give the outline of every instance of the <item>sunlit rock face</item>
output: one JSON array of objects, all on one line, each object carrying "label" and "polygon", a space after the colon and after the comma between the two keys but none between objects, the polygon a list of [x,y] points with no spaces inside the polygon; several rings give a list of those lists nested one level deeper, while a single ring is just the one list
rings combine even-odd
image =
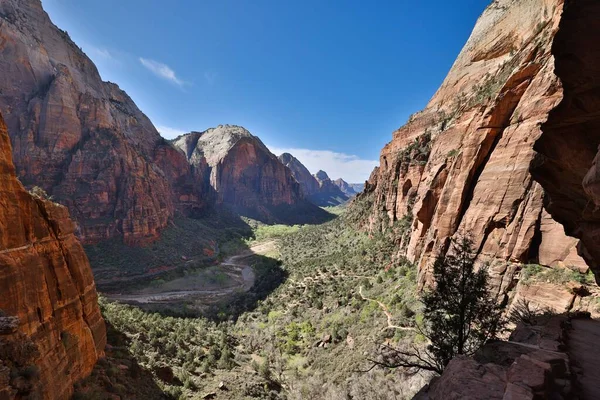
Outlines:
[{"label": "sunlit rock face", "polygon": [[210,187],[215,193],[217,205],[226,206],[241,214],[267,222],[298,223],[314,222],[324,217],[326,213],[304,199],[300,185],[294,177],[291,170],[281,163],[279,159],[271,153],[258,137],[254,136],[243,127],[230,125],[221,125],[202,132],[192,132],[175,139],[172,143],[185,155],[194,169],[206,168],[209,176]]},{"label": "sunlit rock face", "polygon": [[532,178],[530,170],[536,155],[534,145],[543,133],[541,127],[563,98],[562,83],[555,73],[555,58],[552,52],[552,44],[559,29],[563,7],[562,0],[499,0],[493,2],[480,17],[472,34],[441,87],[424,110],[411,116],[407,124],[395,132],[392,141],[382,149],[379,167],[367,183],[366,193],[374,198],[374,205],[367,226],[374,230],[392,227],[396,221],[407,220],[411,223],[409,231],[401,236],[402,252],[419,265],[421,285],[431,281],[431,261],[439,254],[447,251],[450,238],[459,235],[468,235],[472,238],[480,261],[491,263],[490,270],[495,285],[504,292],[514,287],[516,273],[521,263],[539,263],[550,266],[564,266],[583,271],[588,267],[577,251],[578,240],[565,234],[563,228],[542,208],[548,197],[541,185]]},{"label": "sunlit rock face", "polygon": [[54,26],[38,0],[5,0],[0,3],[0,106],[10,132],[17,175],[26,187],[40,186],[58,202],[67,206],[78,225],[78,236],[87,243],[113,237],[121,237],[129,244],[144,244],[154,240],[176,211],[190,212],[206,206],[207,187],[201,166],[193,171],[184,156],[161,137],[150,121],[137,107],[127,94],[111,83],[103,82],[94,64],[69,37],[67,33]]},{"label": "sunlit rock face", "polygon": [[4,122],[0,117],[0,399],[40,398],[47,399],[69,399],[73,391],[73,384],[90,374],[98,358],[102,356],[106,342],[105,326],[97,302],[97,295],[91,269],[83,249],[74,234],[74,225],[66,208],[50,201],[30,195],[17,179],[12,161],[10,141]]}]

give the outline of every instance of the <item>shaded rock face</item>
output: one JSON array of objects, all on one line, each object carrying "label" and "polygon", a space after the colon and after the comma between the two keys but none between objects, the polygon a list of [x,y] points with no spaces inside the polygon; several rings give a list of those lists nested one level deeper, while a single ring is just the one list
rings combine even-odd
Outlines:
[{"label": "shaded rock face", "polygon": [[581,239],[580,250],[594,271],[598,282],[600,274],[600,152],[598,147],[600,143],[600,49],[597,44],[600,39],[600,27],[597,22],[600,17],[600,3],[590,0],[565,2],[564,13],[552,47],[556,66],[555,71],[562,83],[561,100],[557,107],[550,113],[547,121],[542,126],[542,134],[533,147],[540,155],[532,170],[533,176],[543,187],[546,192],[546,206],[552,217],[564,225],[567,233]]},{"label": "shaded rock face", "polygon": [[91,60],[72,42],[67,34],[54,26],[38,0],[4,0],[0,4],[0,110],[4,115],[12,139],[14,160],[19,178],[26,187],[40,186],[57,201],[68,206],[79,225],[78,235],[86,243],[121,235],[128,244],[143,244],[154,240],[178,208],[185,212],[204,207],[203,197],[207,188],[201,178],[202,174],[192,171],[184,156],[161,137],[152,124],[127,95],[114,84],[103,82]]},{"label": "shaded rock face", "polygon": [[341,178],[337,179],[332,182],[344,193],[349,197],[354,196],[359,193],[364,189],[364,185],[362,184],[354,184],[348,183]]},{"label": "shaded rock face", "polygon": [[313,194],[310,198],[314,203],[320,206],[335,206],[344,203],[349,200],[349,196],[340,189],[329,177],[325,171],[319,170],[314,176],[319,185],[319,189],[317,193]]},{"label": "shaded rock face", "polygon": [[334,180],[333,182],[342,192],[348,196],[353,196],[357,194],[352,186],[345,181],[341,178]]},{"label": "shaded rock face", "polygon": [[74,227],[66,208],[28,193],[17,179],[12,161],[10,141],[4,121],[0,119],[0,399],[38,398],[49,399],[69,399],[72,393],[74,383],[90,374],[98,358],[102,356],[106,340],[105,326],[99,310],[93,276],[84,250],[74,234]]},{"label": "shaded rock face", "polygon": [[576,253],[577,240],[566,236],[556,222],[542,210],[546,193],[528,172],[536,156],[533,146],[542,133],[541,126],[562,99],[562,85],[554,72],[554,57],[551,51],[553,39],[558,30],[563,8],[562,0],[499,0],[493,2],[480,17],[472,34],[441,87],[424,110],[412,116],[406,125],[394,132],[392,141],[382,149],[380,164],[367,183],[365,195],[374,197],[374,205],[368,224],[370,229],[383,229],[400,220],[411,222],[409,230],[400,236],[402,251],[419,265],[421,285],[430,282],[432,260],[439,254],[447,251],[450,238],[457,235],[469,235],[473,240],[480,261],[503,260],[490,268],[494,283],[504,292],[513,287],[520,263],[540,263],[584,269],[586,264]]},{"label": "shaded rock face", "polygon": [[304,197],[313,203],[318,206],[335,206],[343,203],[347,201],[349,197],[338,187],[331,181],[326,172],[320,171],[314,175],[310,174],[309,170],[297,159],[289,153],[285,153],[279,156],[279,160],[290,169],[295,179],[300,185]]},{"label": "shaded rock face", "polygon": [[233,209],[241,214],[269,222],[280,222],[293,223],[306,222],[323,217],[325,212],[304,200],[299,183],[294,178],[291,171],[279,161],[260,140],[241,126],[222,125],[203,132],[193,132],[173,140],[173,145],[180,149],[195,170],[206,169],[209,179],[210,187],[215,193],[217,205],[224,205]]},{"label": "shaded rock face", "polygon": [[312,196],[318,192],[320,188],[319,182],[299,160],[289,153],[283,153],[278,157],[281,163],[290,169],[295,179],[300,185],[303,195],[306,197]]}]

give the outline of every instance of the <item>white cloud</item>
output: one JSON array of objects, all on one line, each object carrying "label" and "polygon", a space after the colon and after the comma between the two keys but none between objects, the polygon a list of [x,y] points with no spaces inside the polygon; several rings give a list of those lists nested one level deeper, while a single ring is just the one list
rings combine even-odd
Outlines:
[{"label": "white cloud", "polygon": [[142,65],[156,75],[161,78],[169,81],[179,86],[183,86],[185,83],[184,81],[178,78],[174,70],[167,65],[153,60],[142,58],[140,57],[139,59]]},{"label": "white cloud", "polygon": [[355,155],[351,155],[325,150],[315,150],[296,148],[278,148],[269,146],[270,151],[278,156],[286,152],[291,154],[303,163],[309,170],[313,174],[320,170],[325,171],[333,181],[340,177],[349,183],[362,183],[367,180],[373,169],[380,164],[375,160],[364,160]]},{"label": "white cloud", "polygon": [[189,132],[170,127],[164,126],[156,126],[156,128],[161,135],[162,136],[167,139],[172,139]]}]

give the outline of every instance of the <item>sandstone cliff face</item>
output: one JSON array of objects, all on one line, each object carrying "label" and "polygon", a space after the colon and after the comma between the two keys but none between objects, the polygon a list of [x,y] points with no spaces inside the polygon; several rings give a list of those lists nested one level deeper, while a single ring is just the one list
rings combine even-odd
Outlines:
[{"label": "sandstone cliff face", "polygon": [[320,171],[313,176],[306,167],[297,159],[289,153],[285,153],[279,156],[280,162],[290,169],[294,178],[300,185],[304,197],[313,203],[318,206],[335,206],[343,203],[348,200],[348,195],[343,192],[340,188],[335,185],[324,171]]},{"label": "sandstone cliff face", "polygon": [[324,217],[326,213],[304,200],[299,184],[292,175],[291,171],[278,160],[259,139],[242,127],[227,125],[222,125],[203,132],[193,132],[173,140],[173,144],[183,152],[194,169],[207,168],[210,185],[216,196],[216,204],[229,207],[242,214],[268,222],[296,223],[314,221]]},{"label": "sandstone cliff face", "polygon": [[419,265],[421,284],[428,281],[432,258],[447,250],[450,237],[467,233],[474,241],[480,261],[492,261],[491,271],[496,287],[505,292],[513,287],[521,263],[540,263],[548,265],[560,265],[582,270],[587,268],[585,263],[576,253],[577,240],[565,235],[559,224],[543,211],[545,193],[541,186],[533,180],[529,171],[535,155],[533,145],[542,133],[540,127],[562,99],[561,83],[554,73],[554,59],[551,49],[563,9],[563,0],[497,0],[492,3],[480,18],[470,38],[441,87],[424,110],[412,116],[407,124],[393,134],[393,139],[381,152],[380,166],[367,183],[366,194],[375,198],[369,225],[371,229],[393,226],[409,226],[399,237],[404,253]]},{"label": "sandstone cliff face", "polygon": [[561,101],[549,115],[547,122],[542,125],[542,134],[533,148],[541,154],[532,170],[533,176],[543,187],[547,195],[547,208],[552,216],[562,223],[568,233],[581,239],[581,252],[595,272],[596,278],[600,282],[600,153],[599,148],[600,140],[600,49],[597,44],[600,39],[600,27],[597,22],[600,17],[600,5],[596,0],[565,1],[564,14],[552,48],[556,66],[556,72],[562,84]]},{"label": "sandstone cliff face", "polygon": [[78,236],[84,241],[91,242],[121,235],[128,244],[142,244],[154,240],[177,209],[187,212],[204,206],[205,186],[200,172],[193,173],[184,156],[160,136],[150,121],[116,85],[102,81],[94,64],[70,39],[66,33],[54,26],[42,8],[40,0],[3,0],[0,5],[0,110],[4,115],[12,139],[14,160],[19,178],[26,187],[40,186],[62,204],[67,205],[79,226]]},{"label": "sandstone cliff face", "polygon": [[103,352],[106,341],[105,325],[99,310],[93,276],[84,250],[74,235],[74,227],[65,208],[49,201],[30,195],[16,178],[12,161],[10,141],[4,121],[0,119],[0,399],[36,398],[53,399],[68,399],[73,391],[73,384],[88,375]]},{"label": "sandstone cliff face", "polygon": [[283,153],[278,158],[282,164],[289,168],[297,182],[299,183],[303,194],[306,197],[313,195],[319,191],[319,183],[306,167],[296,158],[292,155],[288,153]]}]

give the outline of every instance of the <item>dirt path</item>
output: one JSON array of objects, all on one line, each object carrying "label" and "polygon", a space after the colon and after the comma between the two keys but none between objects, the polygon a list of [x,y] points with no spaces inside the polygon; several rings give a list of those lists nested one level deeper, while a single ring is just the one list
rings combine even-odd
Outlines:
[{"label": "dirt path", "polygon": [[589,319],[572,319],[572,328],[568,334],[568,350],[569,356],[573,365],[573,371],[577,376],[578,389],[582,399],[600,399],[600,347],[597,346],[600,341],[600,321]]},{"label": "dirt path", "polygon": [[[138,293],[124,294],[106,294],[109,298],[123,302],[132,302],[145,304],[167,302],[184,299],[190,297],[199,298],[204,298],[207,300],[214,301],[231,294],[242,291],[247,291],[254,285],[255,279],[255,273],[251,266],[246,263],[245,259],[256,254],[265,254],[273,250],[276,245],[275,241],[269,241],[254,245],[249,249],[239,254],[227,258],[215,268],[220,273],[224,274],[229,278],[227,283],[216,287],[200,287],[196,289],[183,290],[160,290],[160,288],[154,288],[146,289]],[[191,280],[188,278],[178,278],[184,282]],[[178,286],[172,282],[168,282],[168,286]]]},{"label": "dirt path", "polygon": [[411,327],[398,326],[393,324],[393,317],[388,308],[385,304],[375,299],[371,299],[364,296],[362,292],[362,286],[360,286],[359,291],[360,296],[363,300],[368,301],[376,302],[385,314],[387,318],[387,327],[383,329],[395,329],[408,331],[408,330],[412,331],[415,329]]}]

